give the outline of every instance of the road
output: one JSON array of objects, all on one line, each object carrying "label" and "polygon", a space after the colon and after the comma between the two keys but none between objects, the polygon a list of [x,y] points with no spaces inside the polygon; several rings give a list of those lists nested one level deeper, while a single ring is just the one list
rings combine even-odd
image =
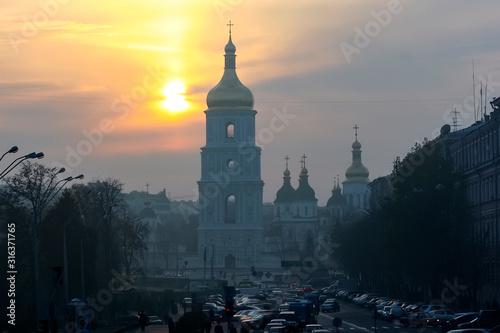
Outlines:
[{"label": "road", "polygon": [[318,323],[334,332],[337,332],[336,328],[332,325],[333,318],[337,317],[342,320],[342,325],[338,328],[338,332],[351,333],[349,332],[364,333],[418,333],[440,333],[441,331],[440,327],[418,328],[411,327],[405,328],[396,320],[392,322],[388,322],[380,319],[374,320],[371,311],[365,308],[361,308],[351,303],[350,303],[339,300],[341,312],[332,313],[320,313],[318,317]]},{"label": "road", "polygon": [[[369,309],[358,307],[351,303],[340,300],[340,312],[326,313],[320,313],[317,318],[319,324],[328,329],[333,333],[337,333],[337,328],[333,327],[332,322],[333,318],[337,317],[342,320],[342,324],[338,329],[338,333],[441,333],[440,327],[418,328],[411,327],[405,328],[396,321],[388,322],[377,318],[375,331],[375,322]],[[168,328],[165,324],[161,326],[150,326],[146,327],[146,333],[168,333]],[[140,333],[140,329],[136,329],[131,333]],[[223,326],[226,332],[227,324],[223,322]],[[176,332],[179,333],[191,333],[189,332]]]}]

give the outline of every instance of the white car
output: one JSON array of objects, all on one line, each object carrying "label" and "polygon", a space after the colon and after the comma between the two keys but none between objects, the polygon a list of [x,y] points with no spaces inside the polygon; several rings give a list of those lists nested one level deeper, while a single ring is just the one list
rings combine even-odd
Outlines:
[{"label": "white car", "polygon": [[272,290],[272,294],[276,296],[281,296],[282,294],[282,290],[279,288],[275,288]]},{"label": "white car", "polygon": [[323,329],[322,325],[318,324],[309,324],[307,325],[306,325],[303,332],[306,333],[311,333],[316,330]]},{"label": "white car", "polygon": [[273,319],[269,322],[272,323],[278,323],[282,325],[282,326],[286,326],[287,322],[286,319],[275,318],[277,319]]}]

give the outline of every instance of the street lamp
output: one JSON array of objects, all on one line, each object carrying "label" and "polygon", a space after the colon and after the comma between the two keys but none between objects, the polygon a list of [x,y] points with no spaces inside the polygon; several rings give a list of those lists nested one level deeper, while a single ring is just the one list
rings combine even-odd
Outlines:
[{"label": "street lamp", "polygon": [[[4,178],[4,177],[18,165],[27,159],[31,159],[36,158],[40,159],[44,158],[44,156],[43,152],[38,153],[32,152],[32,153],[22,156],[16,159],[7,166],[0,174],[0,179]],[[18,147],[14,146],[7,153],[8,153],[15,148],[17,148]],[[5,153],[1,156],[3,157],[6,153]],[[15,151],[11,151],[13,152],[15,152]]]},{"label": "street lamp", "polygon": [[[78,213],[74,213],[65,223],[63,229],[63,258],[64,262],[63,273],[63,280],[65,295],[65,303],[67,304],[69,301],[68,273],[67,254],[66,230],[66,228],[71,221],[72,221],[77,214]],[[84,175],[78,175],[70,180],[77,179],[83,179]],[[93,192],[90,190],[84,195],[83,195],[82,199]],[[82,266],[82,270],[83,270],[83,254],[81,254]],[[85,218],[83,214],[79,217],[84,221]],[[83,251],[82,238],[81,239],[81,251]],[[82,285],[83,284],[83,273],[82,271]],[[84,287],[83,285],[82,286],[82,291]]]},{"label": "street lamp", "polygon": [[18,151],[18,147],[16,146],[14,146],[6,152],[0,157],[0,162],[6,154],[11,153],[16,153]]}]

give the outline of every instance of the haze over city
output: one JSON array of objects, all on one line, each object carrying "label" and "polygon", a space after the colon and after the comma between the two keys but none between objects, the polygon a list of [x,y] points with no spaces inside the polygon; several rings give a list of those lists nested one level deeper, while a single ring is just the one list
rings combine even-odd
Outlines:
[{"label": "haze over city", "polygon": [[[453,124],[452,110],[457,110],[458,129],[474,123],[472,75],[474,65],[476,106],[480,106],[479,97],[482,83],[483,103],[500,94],[500,46],[498,42],[498,5],[490,1],[451,1],[427,2],[406,0],[362,1],[310,1],[304,2],[247,0],[191,1],[28,1],[4,3],[0,23],[0,128],[3,137],[1,149],[6,152],[13,144],[20,147],[18,154],[44,151],[43,165],[66,166],[66,175],[85,174],[85,180],[117,178],[125,184],[124,191],[141,190],[156,193],[165,188],[172,199],[197,199],[197,182],[200,178],[200,149],[205,143],[206,94],[221,79],[230,20],[236,52],[237,73],[242,83],[252,91],[255,100],[257,145],[262,147],[262,174],[265,202],[273,201],[281,183],[287,154],[293,186],[297,186],[301,157],[305,153],[310,182],[322,206],[329,198],[335,176],[344,181],[344,172],[351,163],[351,145],[354,140],[354,125],[359,125],[358,139],[361,144],[363,164],[370,170],[370,180],[389,173],[396,156],[405,156],[415,142],[434,137],[444,123]],[[487,102],[486,113],[492,110]]]}]

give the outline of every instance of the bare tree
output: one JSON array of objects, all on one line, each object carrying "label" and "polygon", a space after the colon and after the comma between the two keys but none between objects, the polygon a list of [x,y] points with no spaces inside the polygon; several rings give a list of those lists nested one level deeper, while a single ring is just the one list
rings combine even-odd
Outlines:
[{"label": "bare tree", "polygon": [[64,172],[64,168],[49,168],[41,164],[25,161],[20,171],[13,176],[5,179],[11,192],[24,200],[31,209],[32,217],[31,238],[33,241],[32,245],[34,273],[34,302],[36,318],[35,324],[40,316],[39,285],[38,256],[38,241],[37,228],[41,221],[44,210],[58,193],[62,186],[58,186],[61,182],[70,179],[57,180],[57,174]]},{"label": "bare tree", "polygon": [[143,223],[138,217],[134,216],[127,210],[126,210],[120,220],[121,220],[119,230],[119,241],[122,251],[126,276],[130,276],[132,271],[132,264],[137,263],[143,258],[146,247],[145,243],[148,233],[147,225]]}]

